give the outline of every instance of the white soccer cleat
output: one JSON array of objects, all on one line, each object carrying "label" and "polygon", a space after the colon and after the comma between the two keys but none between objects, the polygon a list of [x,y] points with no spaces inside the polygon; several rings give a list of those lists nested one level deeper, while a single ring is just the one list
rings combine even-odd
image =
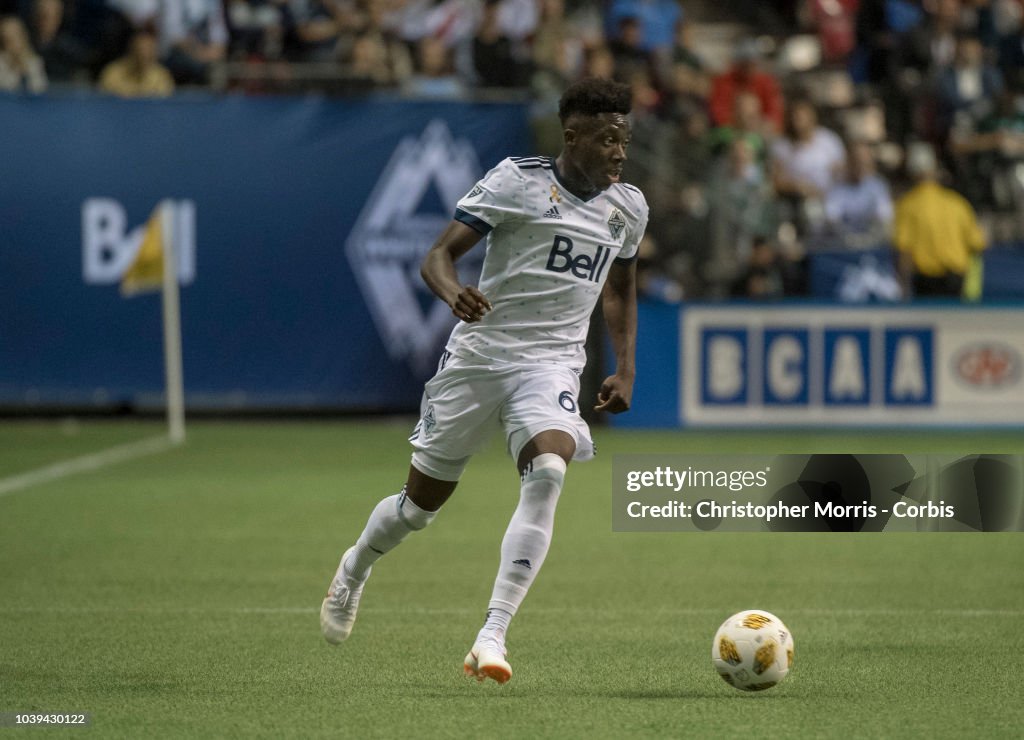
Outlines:
[{"label": "white soccer cleat", "polygon": [[320,615],[321,631],[326,641],[331,644],[339,644],[348,638],[352,631],[365,581],[358,581],[346,575],[344,569],[345,561],[353,551],[353,546],[345,552],[328,590],[327,597],[323,600]]},{"label": "white soccer cleat", "polygon": [[512,676],[512,669],[506,658],[506,649],[494,639],[479,639],[464,659],[464,675],[475,677],[481,683],[487,678],[491,678],[500,684],[506,683]]}]

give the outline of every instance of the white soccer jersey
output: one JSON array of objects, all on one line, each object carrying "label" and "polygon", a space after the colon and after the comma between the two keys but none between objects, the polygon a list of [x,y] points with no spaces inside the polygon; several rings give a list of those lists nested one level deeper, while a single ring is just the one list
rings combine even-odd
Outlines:
[{"label": "white soccer jersey", "polygon": [[494,308],[478,323],[459,322],[451,334],[446,350],[457,356],[509,364],[558,364],[580,371],[586,362],[584,346],[590,319],[613,260],[634,260],[648,220],[648,206],[642,193],[630,184],[616,183],[587,201],[571,193],[560,181],[553,158],[507,158],[490,171],[457,205],[456,219],[487,235],[486,250],[479,286]]}]

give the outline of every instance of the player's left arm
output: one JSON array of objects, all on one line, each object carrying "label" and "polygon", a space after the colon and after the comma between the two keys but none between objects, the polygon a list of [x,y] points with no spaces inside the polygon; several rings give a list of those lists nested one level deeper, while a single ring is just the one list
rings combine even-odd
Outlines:
[{"label": "player's left arm", "polygon": [[603,381],[598,396],[598,403],[593,410],[617,413],[627,411],[630,407],[635,374],[635,352],[637,325],[636,280],[636,259],[625,262],[615,261],[611,266],[602,296],[602,308],[616,358],[616,372]]}]

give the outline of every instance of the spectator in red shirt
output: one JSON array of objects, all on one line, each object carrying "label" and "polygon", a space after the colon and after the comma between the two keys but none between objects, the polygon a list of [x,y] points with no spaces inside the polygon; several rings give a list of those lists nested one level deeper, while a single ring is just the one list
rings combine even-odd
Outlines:
[{"label": "spectator in red shirt", "polygon": [[783,99],[779,84],[775,77],[759,68],[760,53],[755,40],[748,40],[740,44],[736,51],[733,64],[727,71],[713,78],[709,104],[713,123],[717,126],[727,126],[732,124],[735,107],[735,99],[742,91],[755,94],[760,102],[762,116],[776,134],[783,128]]},{"label": "spectator in red shirt", "polygon": [[856,19],[860,0],[808,0],[805,12],[809,16],[810,22],[815,30],[821,46],[823,58],[826,63],[840,65],[844,63],[856,45]]}]

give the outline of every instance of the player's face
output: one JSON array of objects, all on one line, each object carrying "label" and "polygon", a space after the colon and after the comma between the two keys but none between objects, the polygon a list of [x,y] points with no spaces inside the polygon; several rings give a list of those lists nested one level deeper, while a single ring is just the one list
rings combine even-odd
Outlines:
[{"label": "player's face", "polygon": [[596,190],[603,190],[620,180],[623,166],[627,158],[627,148],[630,141],[631,131],[628,119],[624,115],[615,113],[603,113],[595,116],[582,119],[578,125],[566,130],[566,150],[579,174]]}]

